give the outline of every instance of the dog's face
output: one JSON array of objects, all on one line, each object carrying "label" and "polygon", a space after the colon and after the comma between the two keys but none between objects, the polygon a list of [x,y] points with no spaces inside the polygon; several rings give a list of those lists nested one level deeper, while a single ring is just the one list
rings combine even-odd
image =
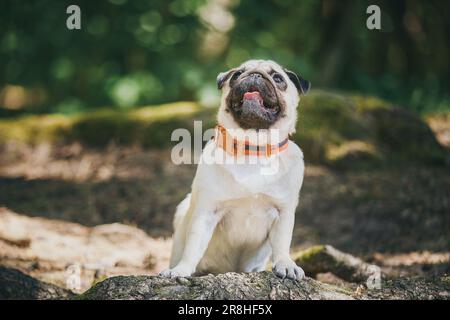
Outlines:
[{"label": "dog's face", "polygon": [[282,67],[273,61],[259,60],[249,60],[238,67],[220,74],[217,79],[218,88],[222,90],[222,98],[219,113],[219,123],[228,128],[257,129],[280,129],[290,134],[295,131],[296,111],[299,100],[299,94],[306,94],[311,84],[298,75]]}]

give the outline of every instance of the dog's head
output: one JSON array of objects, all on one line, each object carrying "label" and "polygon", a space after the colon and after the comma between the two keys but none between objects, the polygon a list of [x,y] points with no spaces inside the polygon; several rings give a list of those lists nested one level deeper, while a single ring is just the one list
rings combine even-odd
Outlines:
[{"label": "dog's head", "polygon": [[305,94],[309,91],[310,83],[297,74],[282,67],[278,64],[269,60],[249,60],[238,67],[219,74],[217,78],[218,88],[222,90],[222,95],[218,118],[219,124],[230,129],[277,129],[289,133],[294,133],[300,94]]}]

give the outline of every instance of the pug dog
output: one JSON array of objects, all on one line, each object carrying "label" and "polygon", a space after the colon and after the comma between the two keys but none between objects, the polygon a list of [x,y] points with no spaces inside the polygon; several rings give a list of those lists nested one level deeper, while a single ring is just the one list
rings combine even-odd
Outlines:
[{"label": "pug dog", "polygon": [[[229,272],[256,272],[265,270],[270,257],[273,271],[278,277],[300,280],[304,277],[304,271],[289,257],[296,210],[304,173],[303,153],[295,143],[289,140],[289,135],[294,134],[300,97],[310,90],[310,83],[297,74],[284,68],[275,62],[266,60],[250,60],[237,67],[218,75],[217,84],[222,93],[218,116],[218,127],[215,138],[205,145],[192,186],[192,191],[177,207],[174,220],[174,237],[169,268],[159,274],[168,277],[183,277],[210,273],[215,274]],[[205,154],[221,154],[227,161],[211,163],[204,160]],[[271,174],[261,174],[261,166],[276,162],[278,163],[276,172]],[[254,158],[261,161],[237,163],[229,160]],[[244,145],[238,153],[237,144]]]}]

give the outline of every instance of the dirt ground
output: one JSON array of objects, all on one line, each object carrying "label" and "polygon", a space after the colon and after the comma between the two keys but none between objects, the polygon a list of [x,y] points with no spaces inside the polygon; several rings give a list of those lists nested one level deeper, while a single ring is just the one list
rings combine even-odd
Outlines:
[{"label": "dirt ground", "polygon": [[[105,276],[113,274],[154,273],[167,266],[174,209],[189,190],[196,167],[192,165],[177,166],[171,163],[169,150],[143,150],[138,147],[122,148],[111,144],[106,150],[89,149],[77,144],[56,147],[44,144],[34,147],[9,143],[0,152],[0,230],[0,263],[19,268],[38,277],[61,284],[68,265],[79,258],[79,253],[73,253],[75,247],[83,253],[86,265],[93,262],[86,258],[86,252],[95,251],[90,257],[97,262],[100,255],[107,260],[101,267],[92,267],[83,288]],[[306,172],[296,219],[293,242],[293,251],[315,244],[328,244],[381,266],[384,272],[392,276],[408,275],[444,276],[450,274],[450,171],[448,167],[402,166],[340,171],[325,167],[309,164],[306,157]],[[45,240],[46,236],[40,230],[43,223],[56,243],[66,243],[63,249],[72,253],[63,254],[55,249],[55,256],[47,256],[52,251]],[[111,240],[105,246],[102,254],[90,247],[93,234]],[[129,250],[135,254],[135,262],[126,262],[118,252]],[[93,227],[117,222],[123,223],[114,227]],[[74,234],[73,242],[67,242],[66,234]],[[112,241],[121,233],[123,242]],[[439,132],[445,145],[447,134]],[[14,232],[11,225],[23,231]],[[114,259],[106,257],[114,252]]]}]

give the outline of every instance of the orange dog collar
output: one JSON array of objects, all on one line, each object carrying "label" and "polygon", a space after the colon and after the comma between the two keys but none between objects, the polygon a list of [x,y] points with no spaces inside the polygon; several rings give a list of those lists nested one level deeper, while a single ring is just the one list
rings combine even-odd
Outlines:
[{"label": "orange dog collar", "polygon": [[243,155],[264,156],[269,157],[272,155],[278,154],[287,149],[289,140],[288,136],[278,144],[265,144],[261,145],[251,144],[247,141],[239,141],[231,136],[223,126],[217,125],[216,128],[215,138],[216,144],[224,150],[229,154],[234,156]]}]

